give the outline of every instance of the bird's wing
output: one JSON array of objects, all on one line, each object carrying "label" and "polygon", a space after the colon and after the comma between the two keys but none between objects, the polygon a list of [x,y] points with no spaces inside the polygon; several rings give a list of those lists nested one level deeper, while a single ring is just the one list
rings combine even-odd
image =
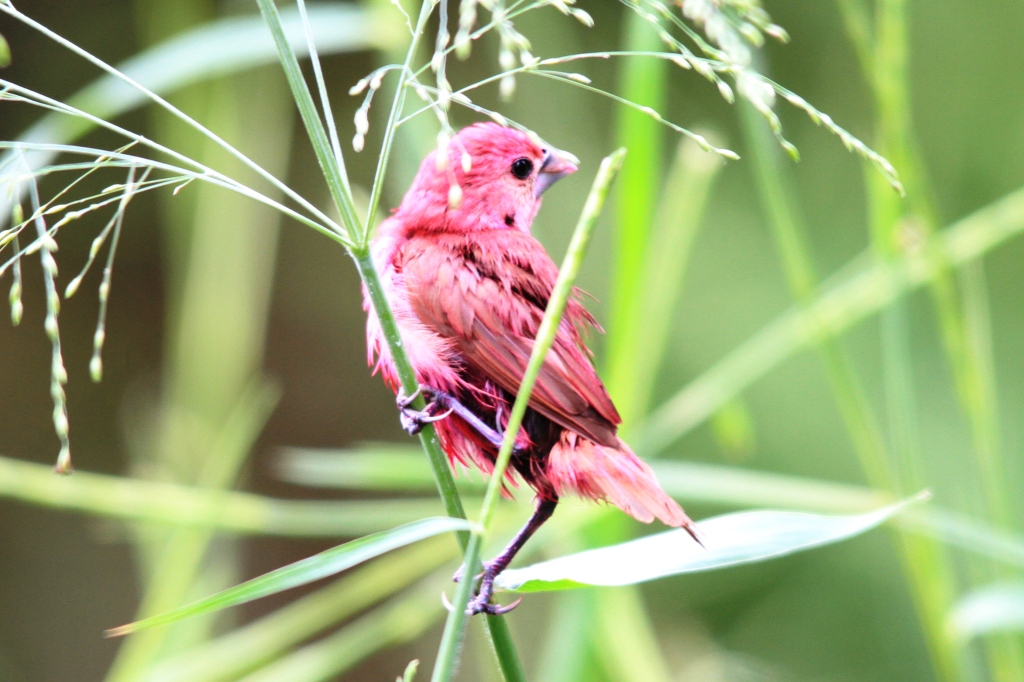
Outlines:
[{"label": "bird's wing", "polygon": [[[498,230],[470,235],[434,234],[413,237],[403,246],[399,261],[410,304],[418,317],[438,334],[453,341],[464,362],[510,393],[517,393],[528,362],[542,317],[557,276],[557,269],[540,244],[530,236],[513,230]],[[542,368],[530,400],[530,407],[558,424],[596,442],[612,446],[617,443],[616,428],[620,418],[592,364],[580,336],[579,327],[594,322],[581,304],[572,299]]]}]

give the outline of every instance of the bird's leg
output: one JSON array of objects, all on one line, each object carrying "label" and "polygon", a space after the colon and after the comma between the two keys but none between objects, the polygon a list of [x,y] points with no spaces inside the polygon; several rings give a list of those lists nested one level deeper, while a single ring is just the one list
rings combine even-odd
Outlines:
[{"label": "bird's leg", "polygon": [[[503,551],[491,561],[484,562],[481,582],[476,597],[468,603],[467,614],[472,615],[483,613],[498,615],[512,611],[519,603],[520,599],[508,606],[503,606],[490,603],[494,589],[494,581],[499,574],[506,569],[516,555],[530,538],[552,515],[558,503],[557,499],[538,498],[534,513]],[[454,578],[457,582],[461,577],[461,569]]]},{"label": "bird's leg", "polygon": [[[400,392],[395,400],[399,409],[402,428],[410,435],[417,435],[427,424],[435,422],[445,418],[451,414],[452,410],[439,415],[432,413],[438,404],[435,398],[431,398],[423,411],[416,410],[411,407],[416,398],[424,391],[424,387],[420,387],[409,397]],[[432,390],[428,386],[425,392],[429,395],[432,394]]]},{"label": "bird's leg", "polygon": [[452,396],[445,392],[433,389],[427,389],[431,397],[431,401],[448,409],[450,413],[457,415],[496,448],[500,448],[504,437],[502,433],[486,424],[482,419]]}]

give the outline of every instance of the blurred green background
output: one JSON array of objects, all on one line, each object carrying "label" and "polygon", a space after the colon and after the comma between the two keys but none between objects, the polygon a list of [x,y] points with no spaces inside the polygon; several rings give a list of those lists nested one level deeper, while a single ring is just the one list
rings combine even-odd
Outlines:
[{"label": "blurred green background", "polygon": [[[339,448],[373,440],[405,443],[389,391],[367,370],[358,275],[339,246],[222,191],[193,188],[140,197],[131,204],[115,267],[102,384],[90,383],[88,367],[96,315],[96,272],[60,312],[76,469],[300,499],[366,499],[373,492],[331,492],[282,482],[278,465],[280,446]],[[936,653],[922,612],[948,613],[952,597],[1014,573],[1005,565],[879,531],[847,543],[759,565],[659,581],[640,590],[650,621],[633,612],[625,589],[602,608],[584,593],[529,596],[509,620],[531,679],[815,680],[1021,679],[1022,640],[1014,636]],[[917,169],[895,237],[878,236],[879,215],[895,197],[860,158],[783,101],[777,108],[788,137],[802,152],[796,165],[768,144],[765,173],[788,189],[790,215],[804,228],[807,262],[824,282],[870,247],[882,260],[1024,185],[1024,69],[1019,68],[1024,6],[1018,0],[906,2],[906,98],[888,113],[850,38],[842,11],[859,3],[772,1],[765,7],[793,38],[788,46],[770,42],[761,56],[764,71],[894,161]],[[678,134],[630,116],[610,100],[551,81],[520,76],[514,100],[501,104],[494,86],[473,96],[581,158],[581,171],[547,194],[533,231],[559,261],[599,160],[621,143],[629,145],[632,164],[598,230],[578,284],[595,297],[588,305],[612,336],[592,340],[613,391],[629,384],[630,356],[616,358],[614,346],[650,328],[636,293],[623,290],[623,268],[639,267],[639,279],[684,276],[648,405],[657,406],[815,289],[779,243],[755,147],[764,122],[748,125],[704,78],[660,62],[618,59],[575,63],[597,86],[648,101],[672,121],[703,132],[744,157],[715,171],[690,158],[710,187],[685,268],[661,272],[642,251],[633,265],[621,258],[633,231],[682,218],[658,216],[657,206],[684,190],[659,186],[675,163]],[[131,524],[14,501],[7,483],[0,509],[0,681],[154,679],[148,666],[231,627],[261,618],[313,589],[280,595],[139,645],[101,639],[102,630],[131,620],[141,599],[157,610],[327,548],[332,540],[221,534],[157,524]],[[1024,244],[1010,239],[973,266],[947,273],[968,343],[991,369],[959,394],[931,293],[921,289],[850,328],[831,357],[852,371],[886,444],[917,451],[924,467],[891,492],[931,488],[938,502],[1013,532],[1021,527],[1024,384]],[[816,351],[807,349],[768,372],[725,409],[672,444],[665,457],[877,487],[864,474],[828,368]],[[277,65],[271,65],[177,91],[172,99],[323,207],[329,202]],[[57,454],[48,388],[50,347],[42,328],[45,302],[38,263],[25,264],[25,319],[18,328],[0,322],[0,456],[49,465]],[[247,2],[104,0],[88,4],[23,0],[17,8],[113,64],[200,22],[256,11]],[[402,50],[400,18],[387,2],[363,5],[365,45],[323,58],[353,182],[368,187],[387,103],[375,103],[366,153],[351,154],[346,143],[360,99],[346,93],[358,79]],[[421,601],[429,619],[366,631],[358,656],[306,678],[265,671],[263,679],[392,680],[412,657],[433,660],[443,613],[436,589]],[[516,22],[541,57],[650,41],[617,3],[591,1],[592,30],[547,8]],[[97,78],[97,69],[5,17],[0,23],[14,60],[0,75],[59,99]],[[137,109],[119,121],[211,163],[224,161],[157,112]],[[400,138],[383,205],[396,206],[420,155],[433,144],[427,132]],[[58,256],[63,287],[84,261],[101,220],[91,216],[63,232]],[[618,636],[653,673],[608,655],[591,624],[595,607],[621,614]],[[456,87],[493,73],[497,42],[490,38],[449,71]],[[480,624],[473,623],[460,680],[494,679]],[[38,110],[2,102],[0,139],[14,139],[36,120]],[[621,526],[544,545],[556,555],[639,530],[623,520]],[[1001,503],[982,493],[978,451],[1000,461]],[[233,418],[246,424],[212,467],[207,456]],[[864,4],[869,25],[900,2]],[[705,517],[728,506],[687,503],[690,516]],[[559,653],[577,651],[575,672],[560,670]],[[635,427],[649,408],[626,397]],[[98,146],[116,144],[112,136],[94,132],[87,140]],[[926,577],[908,583],[907,556]],[[452,122],[463,126],[479,118],[455,109]],[[341,613],[321,629],[331,631],[352,614]]]}]

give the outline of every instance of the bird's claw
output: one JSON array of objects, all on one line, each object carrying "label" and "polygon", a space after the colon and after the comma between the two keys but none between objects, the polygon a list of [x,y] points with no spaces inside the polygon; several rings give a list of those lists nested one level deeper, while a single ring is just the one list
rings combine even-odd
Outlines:
[{"label": "bird's claw", "polygon": [[488,600],[484,600],[482,594],[471,601],[467,606],[466,614],[471,616],[476,614],[483,613],[494,616],[506,614],[515,609],[522,602],[522,596],[515,601],[507,605],[503,605],[492,603]]},{"label": "bird's claw", "polygon": [[410,407],[411,405],[422,392],[422,387],[417,387],[415,392],[408,396],[401,392],[396,396],[396,403],[400,411],[403,411]]},{"label": "bird's claw", "polygon": [[[466,615],[472,616],[480,613],[485,613],[489,615],[504,615],[515,609],[522,601],[522,597],[507,605],[494,604],[488,601],[484,601],[478,596],[469,602],[466,611]],[[442,604],[448,612],[454,612],[455,608],[449,599],[446,593],[442,592],[441,595]]]},{"label": "bird's claw", "polygon": [[412,395],[406,396],[400,393],[395,400],[399,410],[401,426],[408,434],[414,436],[420,433],[426,425],[446,418],[452,414],[452,408],[441,414],[434,415],[432,411],[437,405],[436,400],[430,400],[422,411],[410,408],[412,404],[420,394],[425,391],[419,387]]},{"label": "bird's claw", "polygon": [[[481,613],[485,613],[489,615],[501,615],[509,612],[516,608],[522,600],[522,597],[507,605],[491,603],[494,590],[494,581],[497,575],[494,566],[489,563],[483,563],[483,571],[475,577],[481,580],[479,589],[475,597],[468,603],[466,613],[471,616]],[[453,576],[453,582],[460,583],[464,574],[465,564]],[[446,595],[442,594],[442,600],[448,611],[454,611],[453,607]]]},{"label": "bird's claw", "polygon": [[[464,574],[465,568],[465,563],[459,567],[459,568],[455,573],[452,578],[453,582],[457,583],[461,582]],[[486,562],[482,565],[483,570],[475,576],[475,579],[481,579],[489,567]]]}]

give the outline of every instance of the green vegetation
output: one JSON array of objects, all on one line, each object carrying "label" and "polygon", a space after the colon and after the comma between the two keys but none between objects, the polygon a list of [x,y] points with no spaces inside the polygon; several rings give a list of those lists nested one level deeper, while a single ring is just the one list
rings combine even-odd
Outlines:
[{"label": "green vegetation", "polygon": [[[125,0],[126,13],[99,8],[87,19],[0,0],[0,277],[10,279],[11,326],[0,330],[0,487],[11,529],[33,541],[9,544],[2,603],[16,615],[0,628],[0,679],[329,681],[361,667],[376,679],[610,681],[777,679],[1024,680],[1022,506],[1011,492],[1021,485],[1019,259],[1015,238],[1024,228],[1021,120],[1010,117],[1024,89],[1012,59],[1023,9],[922,11],[905,0],[768,6],[745,0],[637,0],[585,5],[553,0],[283,4],[258,0],[248,14],[220,14],[213,0]],[[678,546],[678,531],[651,534],[611,508],[564,504],[497,585],[532,595],[510,616],[465,617],[473,581],[449,582],[461,551],[469,575],[523,520],[530,494],[508,503],[499,494],[514,440],[506,438],[493,476],[453,475],[432,428],[423,429],[418,450],[399,434],[393,400],[365,368],[359,284],[378,313],[407,395],[417,383],[369,253],[369,240],[387,208],[397,204],[421,156],[473,120],[524,126],[582,157],[580,176],[548,194],[534,231],[564,265],[509,424],[517,425],[574,283],[598,295],[591,306],[608,329],[595,357],[624,418],[623,434],[696,519],[709,547]],[[1002,86],[985,89],[944,59],[985,31],[985,72]],[[77,513],[68,548],[44,530],[59,510]],[[100,632],[119,626],[116,650],[99,641]],[[118,544],[95,543],[95,518]],[[44,580],[62,607],[34,595]],[[60,571],[28,571],[34,556]],[[112,589],[110,575],[136,590]]]}]

